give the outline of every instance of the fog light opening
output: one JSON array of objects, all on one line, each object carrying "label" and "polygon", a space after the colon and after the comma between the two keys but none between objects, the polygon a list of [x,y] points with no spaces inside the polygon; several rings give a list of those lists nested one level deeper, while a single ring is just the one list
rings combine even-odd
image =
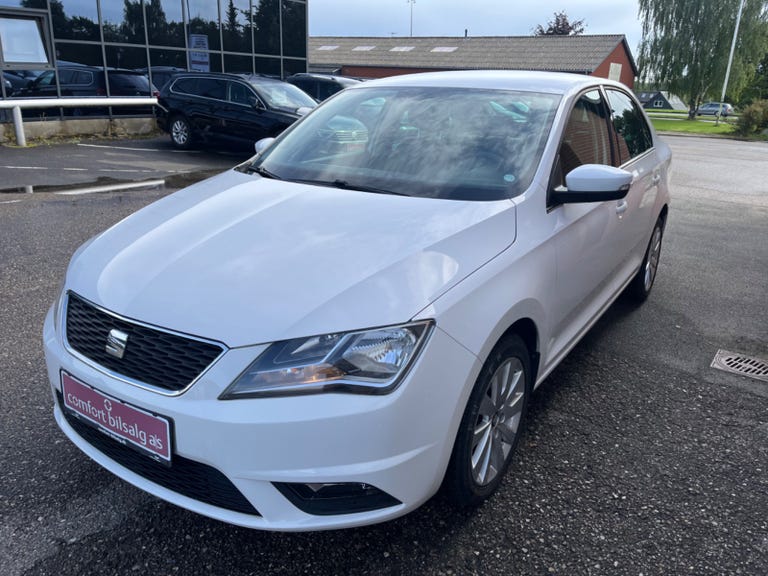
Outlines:
[{"label": "fog light opening", "polygon": [[398,505],[400,501],[372,485],[358,482],[344,483],[277,483],[273,485],[294,505],[305,513],[316,515],[337,515],[371,511]]}]

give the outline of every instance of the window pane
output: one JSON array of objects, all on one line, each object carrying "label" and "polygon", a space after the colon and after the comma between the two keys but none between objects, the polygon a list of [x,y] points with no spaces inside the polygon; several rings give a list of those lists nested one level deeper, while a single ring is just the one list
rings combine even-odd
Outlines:
[{"label": "window pane", "polygon": [[627,95],[615,90],[608,90],[607,92],[612,111],[611,116],[614,128],[617,134],[617,143],[622,164],[644,152],[652,146],[652,141],[649,128],[642,114]]},{"label": "window pane", "polygon": [[224,46],[224,51],[251,53],[251,33],[250,4],[249,0],[221,0],[221,8],[223,32]]},{"label": "window pane", "polygon": [[253,4],[254,14],[254,49],[255,53],[280,55],[279,1],[275,0],[254,0]]},{"label": "window pane", "polygon": [[61,39],[100,41],[100,36],[96,0],[84,0],[76,1],[68,0],[64,2],[51,2],[51,14],[54,31],[54,38]]},{"label": "window pane", "polygon": [[145,8],[148,38],[151,45],[155,45],[179,47],[185,47],[185,36],[181,0],[145,0]]},{"label": "window pane", "polygon": [[121,68],[138,69],[147,67],[147,60],[145,48],[139,48],[107,46],[106,50],[107,66],[115,68]]},{"label": "window pane", "polygon": [[262,74],[279,77],[281,74],[281,70],[280,59],[278,58],[254,57],[255,72],[258,74]]},{"label": "window pane", "polygon": [[187,63],[186,52],[179,50],[172,50],[150,49],[150,65],[154,67],[158,66],[171,67],[183,69],[187,69]]},{"label": "window pane", "polygon": [[124,0],[123,2],[101,1],[104,38],[107,42],[138,43],[144,44],[145,40],[144,31],[144,18],[141,4],[141,0]]},{"label": "window pane", "polygon": [[232,73],[241,73],[252,74],[252,58],[249,56],[238,56],[225,54],[224,57],[225,72]]},{"label": "window pane", "polygon": [[29,63],[48,64],[48,57],[45,50],[42,33],[38,21],[33,19],[6,17],[8,18],[0,18],[0,45],[2,49],[3,57],[6,63]]},{"label": "window pane", "polygon": [[566,175],[575,168],[584,164],[612,164],[610,142],[607,121],[606,110],[599,92],[594,90],[580,97],[572,111],[565,129],[560,149],[559,166],[552,186],[556,187],[564,184]]},{"label": "window pane", "polygon": [[302,73],[307,71],[306,60],[301,60],[285,59],[283,63],[285,77],[296,73]]},{"label": "window pane", "polygon": [[[205,42],[210,50],[220,50],[219,18],[218,7],[216,3],[209,0],[188,0],[189,17],[189,34],[197,37],[198,46]],[[192,46],[192,42],[190,42],[190,49]]]},{"label": "window pane", "polygon": [[224,100],[226,99],[226,81],[218,79],[206,78],[199,78],[197,85],[197,93],[202,96],[209,98]]},{"label": "window pane", "polygon": [[56,50],[56,57],[58,61],[64,61],[68,63],[97,66],[101,67],[104,66],[103,58],[100,45],[81,44],[75,43],[57,42],[55,46]]},{"label": "window pane", "polygon": [[304,58],[306,58],[306,44],[307,40],[306,33],[307,29],[306,8],[306,4],[289,0],[283,0],[282,22],[283,42],[283,55]]}]

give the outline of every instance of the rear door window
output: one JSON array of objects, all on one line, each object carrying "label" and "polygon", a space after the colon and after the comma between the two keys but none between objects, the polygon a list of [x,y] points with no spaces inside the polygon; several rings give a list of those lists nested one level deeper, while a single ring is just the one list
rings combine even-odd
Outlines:
[{"label": "rear door window", "polygon": [[196,93],[201,96],[208,98],[220,100],[226,100],[226,81],[221,79],[207,78],[199,78],[197,84],[196,89]]},{"label": "rear door window", "polygon": [[628,95],[616,89],[607,89],[606,91],[611,109],[611,119],[615,133],[616,146],[619,153],[620,164],[623,164],[642,154],[652,147],[652,139],[650,129],[642,113]]}]

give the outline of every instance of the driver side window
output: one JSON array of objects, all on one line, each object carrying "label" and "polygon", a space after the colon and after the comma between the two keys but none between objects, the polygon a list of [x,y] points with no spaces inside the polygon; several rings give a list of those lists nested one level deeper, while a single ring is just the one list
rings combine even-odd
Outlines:
[{"label": "driver side window", "polygon": [[611,148],[608,127],[607,111],[599,90],[592,90],[582,95],[576,103],[571,113],[565,128],[559,151],[557,163],[552,177],[551,188],[557,188],[565,185],[565,176],[573,169],[584,164],[599,164],[612,165]]}]

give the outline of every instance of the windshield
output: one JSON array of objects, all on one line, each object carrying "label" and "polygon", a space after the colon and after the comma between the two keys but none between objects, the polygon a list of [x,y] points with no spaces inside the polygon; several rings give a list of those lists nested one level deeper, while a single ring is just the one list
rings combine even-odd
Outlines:
[{"label": "windshield", "polygon": [[312,98],[300,89],[293,85],[286,82],[251,82],[252,85],[260,96],[267,104],[269,108],[279,108],[294,111],[301,107],[308,107],[313,108],[318,104]]},{"label": "windshield", "polygon": [[530,92],[426,87],[365,87],[346,90],[321,106],[254,161],[250,169],[281,179],[354,189],[416,196],[470,200],[494,200],[511,197],[522,192],[529,186],[538,165],[560,96]]}]

